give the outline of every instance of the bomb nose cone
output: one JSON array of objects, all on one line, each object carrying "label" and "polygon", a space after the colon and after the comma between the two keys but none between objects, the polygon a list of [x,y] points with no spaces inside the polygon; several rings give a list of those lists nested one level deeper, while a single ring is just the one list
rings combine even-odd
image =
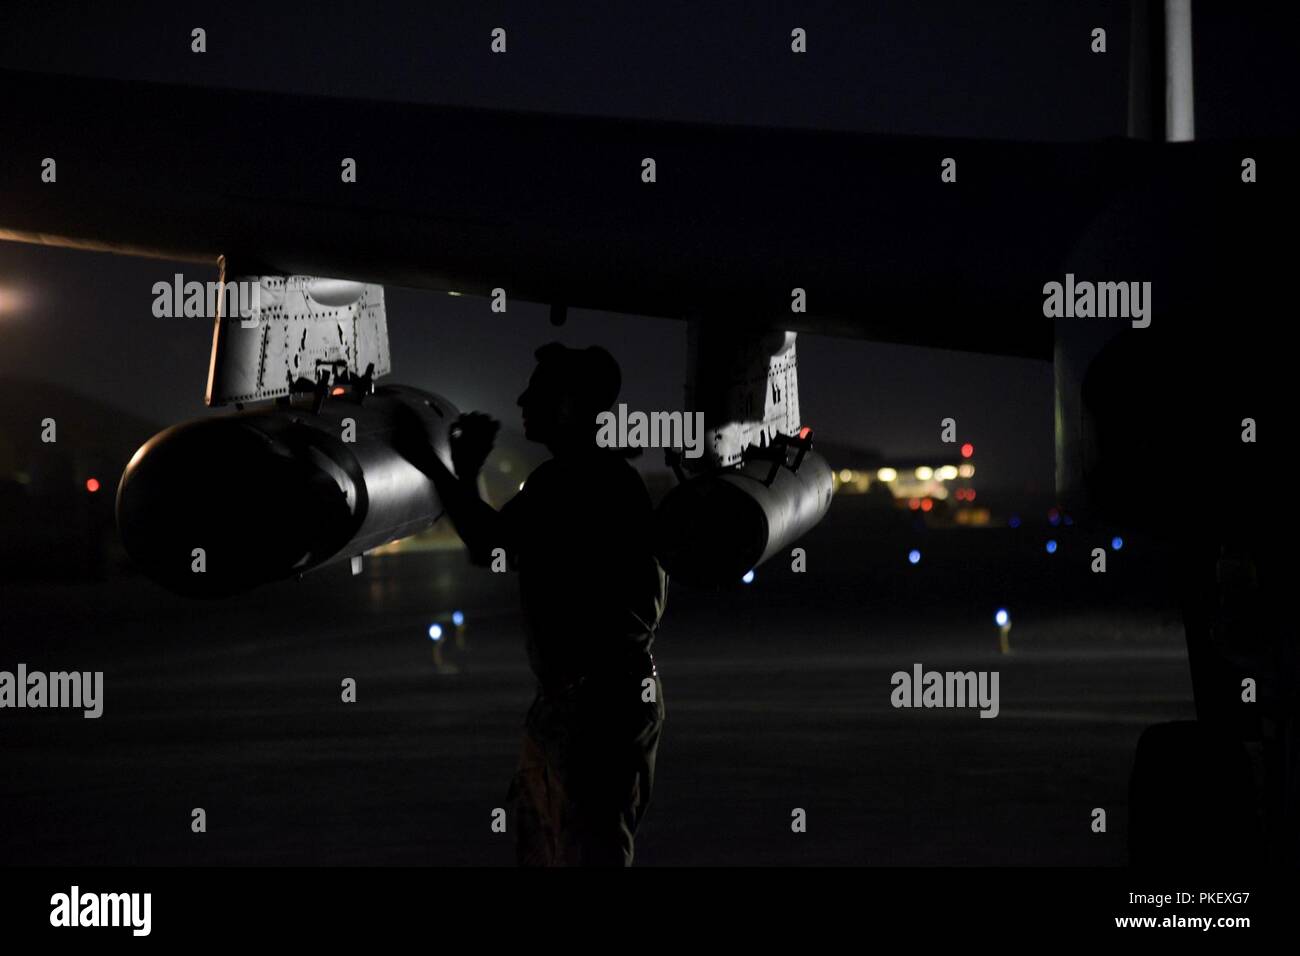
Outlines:
[{"label": "bomb nose cone", "polygon": [[267,433],[253,417],[197,421],[172,427],[156,435],[136,452],[121,478],[116,505],[119,532],[128,555],[145,573],[169,589],[188,596],[224,596],[285,575],[311,562],[314,553],[341,546],[348,538],[350,510],[346,492],[318,460],[281,436]]},{"label": "bomb nose cone", "polygon": [[656,555],[672,577],[694,587],[736,582],[760,561],[767,546],[770,529],[762,505],[736,484],[722,480],[698,480],[676,487],[659,507],[656,523]]}]

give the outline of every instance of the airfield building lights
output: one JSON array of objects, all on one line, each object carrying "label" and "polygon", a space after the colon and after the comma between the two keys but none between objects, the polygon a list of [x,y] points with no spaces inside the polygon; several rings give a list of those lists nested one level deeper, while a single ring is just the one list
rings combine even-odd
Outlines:
[{"label": "airfield building lights", "polygon": [[1009,639],[1009,635],[1011,627],[1011,619],[1008,611],[1004,608],[999,608],[995,614],[995,622],[999,629],[999,641],[1000,653],[1005,655],[1010,653]]}]

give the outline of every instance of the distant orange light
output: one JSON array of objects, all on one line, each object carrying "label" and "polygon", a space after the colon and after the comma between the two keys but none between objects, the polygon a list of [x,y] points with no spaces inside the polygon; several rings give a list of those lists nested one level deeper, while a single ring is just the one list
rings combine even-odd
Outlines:
[{"label": "distant orange light", "polygon": [[335,386],[331,391],[331,396],[340,396],[345,394],[345,388],[341,386]]},{"label": "distant orange light", "polygon": [[928,498],[922,500],[920,506],[922,511],[927,512],[931,511],[933,507],[933,501]]},{"label": "distant orange light", "polygon": [[961,446],[960,453],[963,458],[969,458],[973,456],[974,446],[970,443],[966,443]]},{"label": "distant orange light", "polygon": [[85,483],[86,490],[90,493],[96,493],[100,488],[100,483],[97,479],[92,477],[87,479]]}]

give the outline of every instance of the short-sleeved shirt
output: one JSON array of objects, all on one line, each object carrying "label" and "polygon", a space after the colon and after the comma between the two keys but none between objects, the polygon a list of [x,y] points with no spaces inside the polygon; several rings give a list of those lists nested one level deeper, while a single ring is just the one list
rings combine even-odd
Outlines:
[{"label": "short-sleeved shirt", "polygon": [[508,555],[519,573],[522,604],[528,632],[528,657],[542,687],[561,688],[587,676],[620,672],[650,649],[666,599],[666,579],[653,554],[653,510],[643,479],[617,451],[594,448],[587,452],[552,458],[534,470],[519,493],[502,508],[508,539]]}]

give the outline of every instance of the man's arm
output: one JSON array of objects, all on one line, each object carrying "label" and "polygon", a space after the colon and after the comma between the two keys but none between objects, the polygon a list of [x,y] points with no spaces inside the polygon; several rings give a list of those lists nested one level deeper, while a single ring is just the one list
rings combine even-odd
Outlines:
[{"label": "man's arm", "polygon": [[403,456],[432,480],[446,511],[475,564],[489,565],[494,548],[503,548],[509,556],[511,549],[509,522],[478,495],[478,475],[490,449],[498,425],[486,416],[471,415],[462,417],[451,440],[452,458],[459,474],[455,474],[442,462],[429,443],[422,422],[403,423],[404,434],[397,444]]}]

